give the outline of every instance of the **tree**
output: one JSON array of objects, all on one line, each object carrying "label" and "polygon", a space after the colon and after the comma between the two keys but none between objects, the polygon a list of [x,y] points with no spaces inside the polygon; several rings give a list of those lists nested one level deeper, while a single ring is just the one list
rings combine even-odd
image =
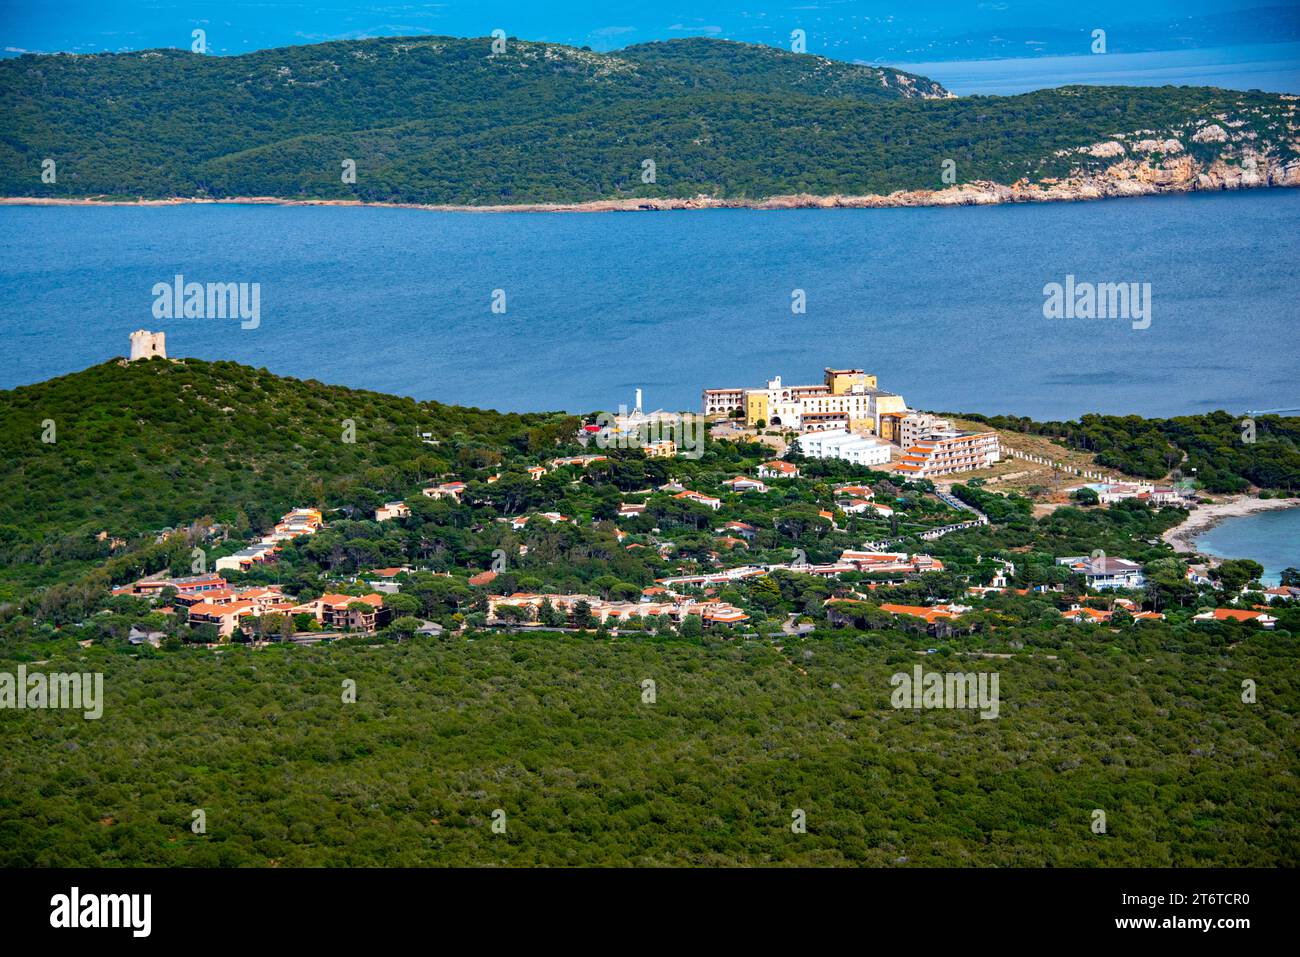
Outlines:
[{"label": "tree", "polygon": [[551,627],[557,627],[563,624],[564,617],[554,606],[548,597],[543,602],[539,610],[539,621],[544,625]]},{"label": "tree", "polygon": [[584,600],[576,603],[573,610],[573,619],[574,627],[581,629],[589,627],[591,625],[593,618],[590,604]]},{"label": "tree", "polygon": [[421,624],[420,620],[414,617],[408,616],[403,616],[396,619],[392,622],[391,628],[398,636],[399,640],[409,640],[419,628]]},{"label": "tree", "polygon": [[383,605],[392,610],[395,615],[415,615],[421,611],[421,603],[419,599],[412,595],[398,593],[384,596]]},{"label": "tree", "polygon": [[1259,563],[1248,559],[1230,559],[1222,562],[1217,570],[1218,576],[1224,590],[1230,593],[1240,592],[1242,588],[1251,582],[1256,581],[1263,575],[1264,569]]}]

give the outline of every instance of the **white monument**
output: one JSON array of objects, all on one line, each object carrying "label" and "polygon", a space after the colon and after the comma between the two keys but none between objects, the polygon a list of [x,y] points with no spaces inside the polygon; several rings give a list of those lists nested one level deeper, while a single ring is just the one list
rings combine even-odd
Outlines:
[{"label": "white monument", "polygon": [[130,361],[159,357],[166,358],[165,343],[165,332],[154,333],[144,330],[137,330],[130,335]]}]

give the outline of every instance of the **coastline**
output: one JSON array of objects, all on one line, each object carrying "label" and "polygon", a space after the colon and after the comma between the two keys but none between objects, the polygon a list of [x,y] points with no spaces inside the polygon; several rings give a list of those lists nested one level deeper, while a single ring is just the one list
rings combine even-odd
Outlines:
[{"label": "coastline", "polygon": [[1280,176],[1250,180],[1204,176],[1174,183],[1143,178],[1101,177],[1084,181],[1047,184],[977,182],[935,190],[902,190],[887,194],[847,195],[788,194],[756,199],[708,197],[666,198],[636,197],[561,203],[537,203],[482,205],[429,204],[394,202],[372,202],[348,199],[293,199],[268,196],[102,199],[91,197],[0,197],[0,206],[115,206],[252,205],[361,207],[480,213],[561,212],[587,213],[718,209],[785,210],[796,209],[856,209],[979,206],[1045,202],[1073,202],[1132,197],[1278,188],[1300,188],[1300,163],[1284,168]]},{"label": "coastline", "polygon": [[1185,521],[1163,533],[1164,540],[1173,547],[1177,554],[1196,553],[1195,541],[1199,536],[1227,520],[1267,511],[1290,508],[1300,508],[1300,498],[1272,499],[1262,499],[1241,495],[1218,500],[1214,504],[1197,506]]}]

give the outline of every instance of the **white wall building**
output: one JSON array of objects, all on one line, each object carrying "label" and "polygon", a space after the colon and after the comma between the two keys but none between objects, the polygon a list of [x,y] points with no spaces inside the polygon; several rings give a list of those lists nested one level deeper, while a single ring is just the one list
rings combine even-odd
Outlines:
[{"label": "white wall building", "polygon": [[885,465],[890,461],[891,447],[888,442],[853,434],[843,430],[835,430],[804,434],[797,439],[798,447],[806,457],[819,459],[834,458],[865,466]]}]

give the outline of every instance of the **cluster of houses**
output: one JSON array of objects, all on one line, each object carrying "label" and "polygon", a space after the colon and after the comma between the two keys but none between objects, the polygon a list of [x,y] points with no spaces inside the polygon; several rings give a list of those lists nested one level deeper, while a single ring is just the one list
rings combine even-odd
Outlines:
[{"label": "cluster of houses", "polygon": [[1128,599],[1116,598],[1110,602],[1110,607],[1102,609],[1092,608],[1085,604],[1072,604],[1069,609],[1061,612],[1063,619],[1077,623],[1101,624],[1110,622],[1117,610],[1125,611],[1134,621],[1152,621],[1165,620],[1165,614],[1149,611],[1141,611],[1139,604]]},{"label": "cluster of houses", "polygon": [[254,565],[273,561],[283,542],[302,536],[315,534],[324,524],[321,511],[314,508],[295,508],[281,517],[271,532],[264,535],[255,543],[229,555],[217,559],[214,566],[217,571],[247,571]]},{"label": "cluster of houses", "polygon": [[1100,504],[1107,505],[1130,499],[1134,499],[1154,506],[1177,505],[1185,501],[1184,494],[1171,487],[1163,487],[1147,483],[1090,483],[1069,490],[1075,493],[1083,489],[1089,489],[1096,493]]},{"label": "cluster of houses", "polygon": [[174,614],[177,607],[186,609],[186,623],[192,628],[207,624],[213,625],[221,639],[229,638],[237,628],[247,625],[251,619],[273,614],[292,616],[309,615],[327,629],[373,632],[389,623],[391,611],[383,607],[383,595],[374,592],[360,596],[328,594],[304,603],[283,594],[277,585],[235,588],[220,574],[184,577],[152,576],[115,589],[112,594],[146,598],[156,602],[169,588],[175,590],[171,606],[158,609],[165,614]]},{"label": "cluster of houses", "polygon": [[889,576],[889,582],[900,582],[913,575],[944,570],[942,561],[929,555],[900,552],[885,553],[844,550],[837,562],[827,564],[801,563],[785,563],[738,566],[701,574],[673,576],[655,580],[662,585],[712,586],[765,576],[772,572],[781,570],[829,578],[850,572]]},{"label": "cluster of houses", "polygon": [[749,620],[749,616],[739,608],[720,600],[682,596],[660,585],[644,589],[640,601],[608,601],[598,597],[584,594],[552,595],[521,593],[489,597],[489,619],[500,619],[500,608],[519,608],[527,622],[540,622],[543,606],[548,604],[563,617],[567,627],[573,627],[577,621],[580,607],[585,605],[592,623],[615,626],[641,620],[667,619],[675,624],[681,624],[688,616],[699,616],[703,628],[738,625]]},{"label": "cluster of houses", "polygon": [[[536,482],[545,475],[558,469],[570,466],[585,468],[595,462],[608,460],[606,455],[581,455],[550,460],[549,467],[539,465],[527,467],[526,472]],[[422,488],[423,496],[436,500],[449,500],[460,504],[468,485],[464,481],[453,480]],[[399,518],[407,518],[410,514],[410,508],[405,502],[400,500],[386,503],[375,511],[375,521],[383,521]],[[490,485],[500,480],[500,473],[489,477],[485,480]]]},{"label": "cluster of houses", "polygon": [[[388,624],[391,619],[391,610],[383,606],[383,596],[377,593],[355,596],[328,593],[307,602],[301,602],[283,595],[276,586],[235,590],[231,589],[202,596],[200,600],[188,606],[188,624],[192,627],[213,624],[221,638],[228,638],[235,630],[249,624],[250,619],[272,614],[292,616],[309,614],[326,630],[342,630],[371,633]],[[187,604],[181,596],[177,596],[176,604]]]}]

